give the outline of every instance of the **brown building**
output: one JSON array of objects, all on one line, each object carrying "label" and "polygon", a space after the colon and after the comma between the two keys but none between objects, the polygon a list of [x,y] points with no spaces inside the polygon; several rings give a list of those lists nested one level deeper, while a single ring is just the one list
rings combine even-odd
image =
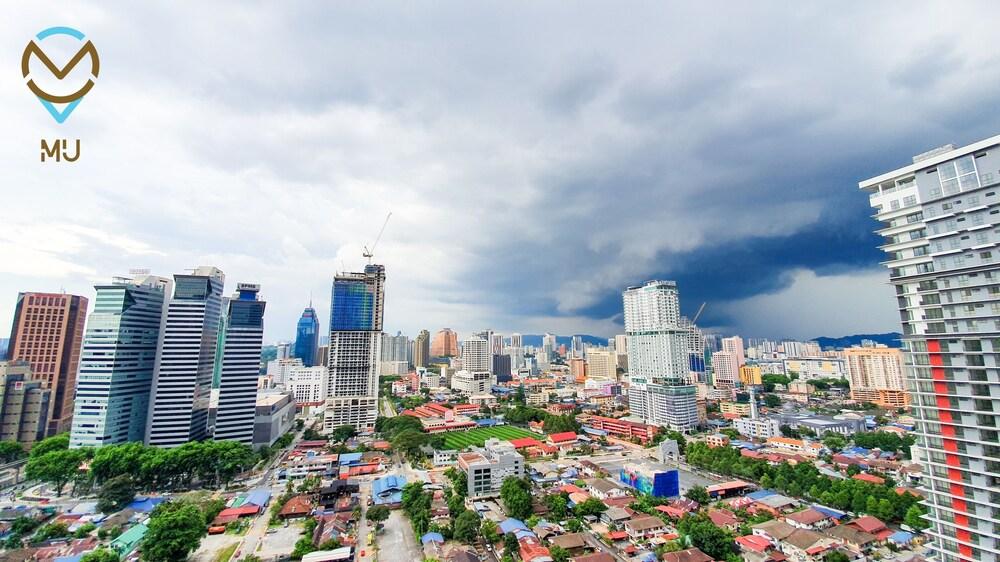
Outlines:
[{"label": "brown building", "polygon": [[8,359],[26,361],[30,366],[35,380],[42,382],[51,392],[50,408],[47,434],[51,435],[69,430],[71,426],[76,378],[78,370],[88,302],[86,297],[57,293],[29,293],[19,293],[17,302],[8,350]]},{"label": "brown building", "polygon": [[436,334],[430,348],[430,353],[432,357],[456,357],[459,355],[458,348],[457,333],[449,328],[444,328]]},{"label": "brown building", "polygon": [[37,441],[45,437],[49,411],[50,391],[42,387],[42,383],[33,379],[30,367],[26,362],[14,362],[0,361],[0,440],[17,442],[29,448]]}]

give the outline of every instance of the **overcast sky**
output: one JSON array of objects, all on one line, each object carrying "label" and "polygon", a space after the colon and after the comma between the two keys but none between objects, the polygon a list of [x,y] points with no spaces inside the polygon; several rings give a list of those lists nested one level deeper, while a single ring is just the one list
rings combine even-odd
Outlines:
[{"label": "overcast sky", "polygon": [[[0,201],[0,326],[10,326],[17,291],[65,291],[93,297],[93,285],[138,267],[166,276],[199,265],[217,265],[227,274],[227,294],[242,280],[262,284],[268,340],[289,338],[310,295],[326,326],[333,272],[363,266],[362,245],[371,243],[390,209],[394,213],[375,255],[387,268],[386,331],[436,329],[608,334],[621,331],[621,290],[652,278],[677,279],[686,314],[709,302],[701,324],[749,336],[808,337],[899,329],[870,210],[857,181],[908,164],[912,155],[946,143],[965,144],[1000,132],[1000,56],[995,48],[1000,5],[994,2],[707,3],[465,2],[222,3],[132,2],[10,4],[0,23]],[[26,88],[18,70],[23,48],[36,32],[55,25],[75,26],[97,45],[103,63],[97,84],[64,125],[57,125]],[[76,163],[39,163],[40,138],[81,138],[82,155]]]}]

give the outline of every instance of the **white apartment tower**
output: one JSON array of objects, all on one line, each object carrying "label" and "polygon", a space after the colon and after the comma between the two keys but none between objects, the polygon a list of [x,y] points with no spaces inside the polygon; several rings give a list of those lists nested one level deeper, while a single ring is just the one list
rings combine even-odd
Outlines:
[{"label": "white apartment tower", "polygon": [[381,265],[366,265],[364,272],[335,275],[332,289],[330,335],[328,368],[329,372],[328,388],[324,418],[324,431],[330,431],[338,426],[351,425],[361,432],[372,431],[378,412],[378,380],[384,301],[385,268]]},{"label": "white apartment tower", "polygon": [[472,372],[492,372],[492,355],[490,349],[490,343],[487,339],[477,335],[474,335],[463,341],[461,355],[463,369]]},{"label": "white apartment tower", "polygon": [[260,285],[239,282],[236,294],[228,300],[224,326],[223,342],[221,346],[222,356],[219,384],[219,399],[215,419],[214,436],[215,440],[235,440],[250,446],[254,444],[253,438],[257,396],[257,384],[260,373],[261,353],[263,342],[263,319],[266,303],[258,298]]},{"label": "white apartment tower", "polygon": [[688,331],[680,326],[679,296],[676,283],[671,281],[650,281],[642,286],[630,287],[623,294],[624,313],[630,378],[629,403],[631,414],[645,419],[647,423],[681,431],[690,431],[698,425],[698,417],[695,386],[684,384],[689,372],[687,344]]},{"label": "white apartment tower", "polygon": [[165,317],[159,335],[145,440],[149,446],[172,447],[208,437],[208,421],[213,372],[216,356],[225,275],[216,267],[201,266],[187,274],[174,275],[173,297],[167,303]]},{"label": "white apartment tower", "polygon": [[924,463],[923,482],[934,559],[944,562],[997,562],[1000,558],[1000,451],[998,424],[1000,409],[1000,237],[1000,135],[958,149],[950,145],[916,156],[911,164],[859,183],[876,212],[890,282],[893,286],[902,323],[905,376],[916,421],[916,455]]}]

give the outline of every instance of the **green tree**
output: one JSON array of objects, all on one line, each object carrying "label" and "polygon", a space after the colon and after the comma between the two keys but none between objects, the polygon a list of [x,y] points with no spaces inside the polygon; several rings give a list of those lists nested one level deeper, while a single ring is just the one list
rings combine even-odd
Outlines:
[{"label": "green tree", "polygon": [[593,497],[591,497],[580,503],[574,507],[574,514],[578,517],[584,517],[590,515],[599,515],[608,509],[608,506],[598,499]]},{"label": "green tree", "polygon": [[566,529],[571,532],[577,533],[582,532],[584,528],[583,524],[580,519],[576,518],[570,518],[566,523]]},{"label": "green tree", "polygon": [[452,489],[454,493],[463,498],[468,494],[468,487],[467,476],[465,472],[457,469],[454,467],[450,467],[444,473],[446,477],[448,477],[452,485]]},{"label": "green tree", "polygon": [[470,510],[466,510],[459,515],[455,521],[453,535],[454,539],[467,544],[471,544],[475,541],[478,534],[479,526],[479,518],[476,513]]},{"label": "green tree", "polygon": [[487,543],[494,544],[499,538],[499,533],[497,524],[494,521],[484,518],[481,523],[480,530],[480,534]]},{"label": "green tree", "polygon": [[769,408],[777,408],[781,406],[781,399],[777,395],[771,394],[765,394],[764,397],[764,404]]},{"label": "green tree", "polygon": [[148,522],[148,530],[143,540],[141,554],[144,562],[173,562],[186,559],[187,555],[197,548],[204,533],[206,524],[202,510],[190,503],[177,501],[168,501],[155,508]]},{"label": "green tree", "polygon": [[825,447],[833,451],[840,451],[846,446],[847,442],[846,438],[834,432],[827,432],[822,441]]},{"label": "green tree", "polygon": [[844,553],[839,551],[831,551],[826,554],[823,559],[823,562],[850,562],[850,557]]},{"label": "green tree", "polygon": [[102,486],[98,496],[97,509],[103,513],[108,514],[113,513],[122,509],[134,500],[135,496],[135,488],[130,477],[125,475],[121,475],[107,480]]},{"label": "green tree", "polygon": [[86,538],[95,528],[96,530],[96,525],[90,522],[88,522],[77,529],[74,534],[74,538],[81,539]]},{"label": "green tree", "polygon": [[332,440],[339,442],[344,442],[356,436],[357,432],[353,425],[343,425],[333,429],[330,436]]},{"label": "green tree", "polygon": [[390,512],[389,508],[383,505],[376,505],[368,509],[365,517],[370,521],[378,525],[387,520],[390,516]]},{"label": "green tree", "polygon": [[518,519],[525,519],[531,515],[532,511],[532,505],[529,484],[524,480],[513,477],[507,477],[501,485],[500,495],[505,510],[508,516]]},{"label": "green tree", "polygon": [[44,439],[34,444],[31,450],[30,457],[39,457],[53,451],[61,450],[65,450],[69,448],[69,433],[63,433]]},{"label": "green tree", "polygon": [[41,527],[32,538],[32,542],[37,543],[43,542],[52,539],[66,537],[70,535],[67,524],[60,522],[51,523]]},{"label": "green tree", "polygon": [[568,494],[564,492],[553,494],[551,494],[545,497],[545,502],[551,516],[557,520],[561,520],[566,517],[568,510]]},{"label": "green tree", "polygon": [[25,473],[28,479],[35,479],[52,484],[56,488],[57,496],[60,496],[66,484],[79,473],[80,466],[86,458],[86,452],[81,449],[51,449],[47,452],[35,457],[34,450],[25,468]]},{"label": "green tree", "polygon": [[919,531],[923,530],[929,527],[929,524],[923,517],[925,513],[922,507],[918,504],[914,504],[906,510],[904,518],[904,524],[913,529]]},{"label": "green tree", "polygon": [[549,548],[551,556],[554,562],[568,562],[570,557],[570,553],[564,548],[557,545],[554,545]]},{"label": "green tree", "polygon": [[120,558],[118,554],[115,551],[108,548],[103,547],[83,555],[79,562],[119,562]]},{"label": "green tree", "polygon": [[678,525],[678,529],[682,535],[686,536],[692,545],[700,549],[707,555],[716,560],[725,560],[731,555],[736,553],[736,547],[732,533],[725,529],[716,526],[704,516],[693,516],[689,515],[681,519]]},{"label": "green tree", "polygon": [[307,537],[303,537],[296,542],[290,556],[291,559],[295,560],[299,560],[306,554],[313,552],[317,550],[313,544],[311,538]]},{"label": "green tree", "polygon": [[698,505],[704,506],[710,503],[711,499],[705,487],[701,486],[694,486],[685,493],[685,497],[700,504]]},{"label": "green tree", "polygon": [[23,448],[19,443],[12,441],[0,441],[0,463],[8,463],[22,458],[25,456],[25,452]]},{"label": "green tree", "polygon": [[519,551],[519,543],[514,533],[506,533],[504,536],[504,546],[505,554],[511,554]]}]

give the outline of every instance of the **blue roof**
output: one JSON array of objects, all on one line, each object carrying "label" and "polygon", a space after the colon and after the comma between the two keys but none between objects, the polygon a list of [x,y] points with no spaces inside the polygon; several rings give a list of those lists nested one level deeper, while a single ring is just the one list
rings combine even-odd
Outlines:
[{"label": "blue roof", "polygon": [[846,517],[846,513],[824,506],[818,504],[814,504],[810,507],[815,510],[829,517],[839,520]]},{"label": "blue roof", "polygon": [[532,531],[525,529],[519,529],[514,531],[514,534],[517,539],[520,540],[524,538],[538,538]]},{"label": "blue roof", "polygon": [[483,419],[475,420],[477,425],[487,427],[494,426],[498,424],[498,420],[494,418],[487,418]]},{"label": "blue roof", "polygon": [[340,466],[345,466],[360,463],[362,457],[362,453],[344,453],[339,455],[338,462]]},{"label": "blue roof", "polygon": [[83,558],[83,553],[78,555],[70,556],[61,556],[54,559],[53,562],[78,562]]},{"label": "blue roof", "polygon": [[373,502],[378,505],[383,504],[394,504],[401,503],[402,499],[402,492],[403,488],[406,484],[406,479],[398,475],[389,475],[384,477],[374,480],[372,484],[372,490]]},{"label": "blue roof", "polygon": [[163,502],[167,498],[137,498],[126,507],[138,512],[151,512],[158,504]]},{"label": "blue roof", "polygon": [[527,526],[521,521],[513,518],[508,518],[499,524],[501,531],[504,534],[518,530],[528,530]]},{"label": "blue roof", "polygon": [[491,387],[491,391],[494,393],[506,394],[514,391],[515,390],[508,387],[499,386],[495,385]]},{"label": "blue roof", "polygon": [[247,493],[245,500],[244,505],[249,504],[265,507],[269,502],[271,495],[270,490],[264,489],[257,489]]},{"label": "blue roof", "polygon": [[868,456],[871,452],[871,450],[863,447],[856,446],[850,447],[843,450],[841,454],[854,454],[864,456]]},{"label": "blue roof", "polygon": [[761,490],[749,494],[745,497],[755,500],[760,500],[777,494],[777,492],[770,490]]},{"label": "blue roof", "polygon": [[593,435],[603,436],[607,435],[607,431],[603,430],[599,430],[588,426],[582,426],[582,430],[586,433]]},{"label": "blue roof", "polygon": [[911,533],[903,531],[897,531],[891,535],[888,539],[891,543],[892,542],[899,544],[906,544],[912,541],[915,536]]},{"label": "blue roof", "polygon": [[429,532],[421,537],[421,543],[425,545],[430,542],[445,543],[444,538],[441,533],[433,532]]}]

